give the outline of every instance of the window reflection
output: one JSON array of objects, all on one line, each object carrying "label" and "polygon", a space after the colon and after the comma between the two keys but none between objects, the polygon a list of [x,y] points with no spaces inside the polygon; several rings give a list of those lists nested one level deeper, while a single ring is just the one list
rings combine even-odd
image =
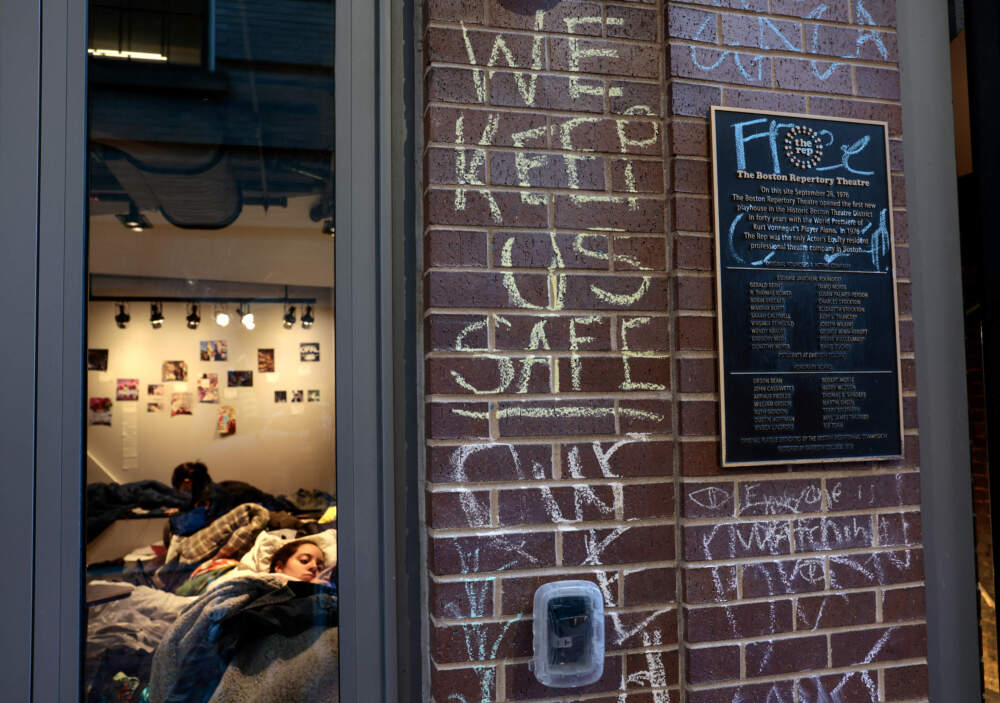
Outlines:
[{"label": "window reflection", "polygon": [[89,37],[89,281],[87,374],[86,621],[84,698],[89,701],[337,700],[337,573],[334,372],[334,203],[333,4],[330,0],[91,0]]}]

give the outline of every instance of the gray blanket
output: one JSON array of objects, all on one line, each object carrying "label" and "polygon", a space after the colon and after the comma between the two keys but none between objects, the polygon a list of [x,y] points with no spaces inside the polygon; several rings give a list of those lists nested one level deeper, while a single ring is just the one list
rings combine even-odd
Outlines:
[{"label": "gray blanket", "polygon": [[267,574],[242,576],[219,584],[189,605],[172,625],[154,654],[150,686],[150,703],[232,703],[251,700],[257,703],[286,703],[293,701],[308,703],[335,703],[339,701],[338,654],[337,628],[313,627],[295,635],[270,634],[239,648],[231,661],[225,663],[218,655],[217,647],[222,619],[257,598],[282,587],[285,582],[278,576]]}]

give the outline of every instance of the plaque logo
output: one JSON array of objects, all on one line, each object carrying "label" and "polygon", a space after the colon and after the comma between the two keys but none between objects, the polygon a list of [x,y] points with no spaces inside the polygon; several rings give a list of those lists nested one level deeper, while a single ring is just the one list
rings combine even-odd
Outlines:
[{"label": "plaque logo", "polygon": [[823,146],[819,134],[811,128],[803,125],[797,125],[788,131],[784,140],[785,153],[790,162],[798,168],[803,169],[809,169],[817,166],[823,156]]}]

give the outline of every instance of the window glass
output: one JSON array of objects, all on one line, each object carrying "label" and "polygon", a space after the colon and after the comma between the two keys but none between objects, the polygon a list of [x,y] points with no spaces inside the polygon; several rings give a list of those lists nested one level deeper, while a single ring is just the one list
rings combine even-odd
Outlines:
[{"label": "window glass", "polygon": [[86,441],[86,587],[83,697],[88,701],[337,700],[338,626],[335,451],[334,188],[333,0],[91,0],[89,18],[88,236],[89,240]]}]

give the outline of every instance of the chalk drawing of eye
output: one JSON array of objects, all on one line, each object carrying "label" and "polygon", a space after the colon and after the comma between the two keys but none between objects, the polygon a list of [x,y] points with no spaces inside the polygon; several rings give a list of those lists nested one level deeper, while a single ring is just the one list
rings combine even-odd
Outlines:
[{"label": "chalk drawing of eye", "polygon": [[823,156],[823,144],[820,135],[812,128],[802,125],[796,125],[787,132],[784,141],[785,155],[792,164],[801,169],[809,169],[817,166]]},{"label": "chalk drawing of eye", "polygon": [[708,509],[717,509],[722,507],[729,503],[731,499],[730,493],[724,489],[713,486],[690,492],[688,496],[690,500],[699,506]]},{"label": "chalk drawing of eye", "polygon": [[818,560],[801,560],[796,565],[796,574],[808,583],[812,584],[824,581],[824,570],[822,561]]}]

